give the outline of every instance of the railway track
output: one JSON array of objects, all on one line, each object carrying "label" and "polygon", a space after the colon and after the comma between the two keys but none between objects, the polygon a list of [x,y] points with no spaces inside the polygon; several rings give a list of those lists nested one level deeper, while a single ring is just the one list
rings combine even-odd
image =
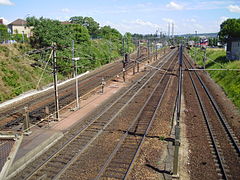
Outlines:
[{"label": "railway track", "polygon": [[176,62],[175,58],[167,69],[168,70],[162,76],[158,84],[157,84],[148,98],[145,102],[141,109],[137,114],[135,118],[127,130],[122,137],[112,153],[111,154],[95,179],[113,178],[116,179],[126,179],[130,172],[131,168],[132,168],[141,148],[155,118],[157,112],[162,102],[165,93],[170,81],[170,76],[167,72],[174,68]]},{"label": "railway track", "polygon": [[[197,72],[195,71],[192,72],[188,71],[185,75],[189,76],[196,96],[205,125],[212,153],[214,158],[216,173],[219,177],[217,178],[228,179],[236,179],[239,177],[240,167],[240,153],[239,148],[240,146],[237,138],[234,134],[231,128],[228,124],[226,119],[217,104],[210,92]],[[191,61],[185,53],[184,58],[184,64],[187,69],[193,68]]]},{"label": "railway track", "polygon": [[[145,88],[145,92],[150,91],[146,87],[150,80],[156,83],[159,78],[153,78],[158,71],[151,71],[135,83],[125,92],[109,105],[96,117],[92,119],[90,117],[89,121],[84,124],[85,125],[81,124],[81,127],[75,127],[61,139],[57,145],[51,148],[48,152],[43,155],[36,161],[32,163],[28,166],[20,173],[12,179],[38,179],[36,178],[52,179],[60,177],[68,168],[91,144],[91,147],[93,143],[106,129],[121,113],[135,97],[139,92]],[[174,55],[174,51],[168,55],[168,59]],[[138,97],[144,100],[145,96],[140,96]],[[166,58],[163,59],[166,61]]]},{"label": "railway track", "polygon": [[[55,109],[54,98],[52,95],[54,90],[52,90],[38,97],[31,99],[27,102],[23,102],[15,106],[0,112],[0,119],[2,123],[0,129],[10,129],[20,124],[23,120],[23,107],[28,106],[30,111],[29,114],[31,121],[31,123],[35,123],[47,116],[44,110],[47,105],[49,108],[50,114],[54,113]],[[79,95],[81,96],[85,94],[100,85],[102,77],[105,77],[105,80],[110,80],[122,71],[122,64],[119,60],[118,62],[113,63],[104,68],[100,71],[98,70],[80,79],[79,84]],[[75,84],[76,83],[72,82],[64,86],[59,89],[59,103],[60,107],[63,107],[75,100]],[[145,56],[146,52],[143,53],[137,61],[142,62],[146,60],[147,56]],[[132,62],[127,65],[127,70],[131,68],[135,64]],[[137,57],[132,57],[135,58]]]}]

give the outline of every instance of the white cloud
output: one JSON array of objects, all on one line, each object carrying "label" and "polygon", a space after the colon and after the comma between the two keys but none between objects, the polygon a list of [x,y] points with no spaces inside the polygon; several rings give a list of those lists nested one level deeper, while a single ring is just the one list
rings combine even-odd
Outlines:
[{"label": "white cloud", "polygon": [[226,20],[230,18],[228,17],[223,16],[219,18],[221,19],[218,20],[218,24],[220,24]]},{"label": "white cloud", "polygon": [[170,2],[170,3],[166,5],[167,8],[177,10],[182,10],[183,8],[183,6],[174,2]]},{"label": "white cloud", "polygon": [[13,3],[9,0],[0,0],[0,5],[14,5],[14,3]]},{"label": "white cloud", "polygon": [[240,6],[234,5],[230,5],[227,7],[230,12],[240,13]]},{"label": "white cloud", "polygon": [[123,35],[126,32],[136,33],[145,34],[155,33],[157,29],[160,29],[161,25],[153,23],[149,21],[145,21],[140,19],[138,19],[131,21],[123,20],[120,22],[114,23],[109,21],[105,21],[101,23],[100,22],[101,26],[108,25],[112,26],[111,27],[115,28],[121,32]]},{"label": "white cloud", "polygon": [[65,13],[69,13],[70,11],[71,10],[67,8],[64,8],[60,10]]},{"label": "white cloud", "polygon": [[134,24],[142,26],[147,26],[153,28],[159,28],[159,25],[158,24],[154,24],[154,23],[148,21],[144,21],[140,19],[138,19],[134,21],[131,22]]},{"label": "white cloud", "polygon": [[147,3],[143,3],[135,5],[140,8],[146,8],[153,5],[151,4],[153,3],[149,2]]},{"label": "white cloud", "polygon": [[195,23],[196,21],[196,19],[192,18],[188,19],[186,21],[191,23]]},{"label": "white cloud", "polygon": [[168,23],[174,23],[174,20],[169,18],[162,18],[162,20]]},{"label": "white cloud", "polygon": [[0,17],[0,19],[3,19],[3,24],[7,25],[9,22],[8,20],[3,17]]}]

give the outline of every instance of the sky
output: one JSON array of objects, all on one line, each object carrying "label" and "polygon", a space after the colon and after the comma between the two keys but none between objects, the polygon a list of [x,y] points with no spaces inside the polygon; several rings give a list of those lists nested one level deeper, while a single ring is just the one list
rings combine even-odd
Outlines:
[{"label": "sky", "polygon": [[196,30],[199,33],[214,33],[219,31],[221,22],[229,18],[240,18],[240,0],[64,0],[0,0],[0,18],[4,18],[4,23],[7,24],[19,18],[24,19],[29,16],[42,17],[65,21],[74,16],[84,16],[93,17],[102,26],[109,25],[123,33],[127,32],[145,34],[154,34],[156,31],[168,34],[168,24],[174,24],[174,34],[194,34]]}]

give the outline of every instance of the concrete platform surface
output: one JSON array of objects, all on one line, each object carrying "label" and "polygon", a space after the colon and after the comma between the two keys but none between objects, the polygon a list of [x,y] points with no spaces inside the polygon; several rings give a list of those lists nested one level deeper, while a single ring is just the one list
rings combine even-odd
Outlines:
[{"label": "concrete platform surface", "polygon": [[63,133],[60,131],[58,131],[50,129],[41,129],[36,127],[32,129],[32,134],[29,135],[24,137],[19,149],[16,155],[12,166],[9,173],[8,178],[9,178],[13,177],[16,173],[20,172],[23,168],[25,168],[27,164],[34,160],[46,151],[62,137],[63,137]]},{"label": "concrete platform surface", "polygon": [[[23,169],[27,166],[27,164],[34,160],[46,151],[60,139],[64,136],[64,132],[65,132],[70,128],[85,118],[88,114],[92,112],[98,107],[106,100],[109,98],[122,88],[126,86],[129,83],[123,83],[122,79],[120,78],[116,81],[112,81],[106,84],[104,88],[104,93],[101,93],[101,88],[95,93],[85,99],[81,100],[80,104],[81,108],[76,111],[67,111],[61,114],[60,115],[60,121],[52,121],[48,123],[48,128],[35,127],[31,129],[32,133],[28,136],[24,136],[22,143],[17,153],[7,179],[9,179],[14,176]],[[127,81],[131,82],[131,80],[134,76],[129,72],[126,76]],[[142,64],[140,68],[141,71],[144,67]]]}]

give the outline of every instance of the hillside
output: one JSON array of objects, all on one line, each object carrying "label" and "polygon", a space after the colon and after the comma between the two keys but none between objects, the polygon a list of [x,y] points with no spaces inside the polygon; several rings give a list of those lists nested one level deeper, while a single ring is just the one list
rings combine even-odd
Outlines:
[{"label": "hillside", "polygon": [[[32,89],[35,89],[39,78],[42,72],[42,70],[38,67],[33,67],[30,65],[36,62],[32,60],[27,56],[23,53],[32,49],[28,45],[18,44],[10,44],[8,45],[0,45],[0,90],[1,88],[0,95],[0,103],[4,101],[12,98],[22,93]],[[45,73],[41,85],[44,85],[49,83],[52,82],[52,78],[51,74],[49,74]]]}]

